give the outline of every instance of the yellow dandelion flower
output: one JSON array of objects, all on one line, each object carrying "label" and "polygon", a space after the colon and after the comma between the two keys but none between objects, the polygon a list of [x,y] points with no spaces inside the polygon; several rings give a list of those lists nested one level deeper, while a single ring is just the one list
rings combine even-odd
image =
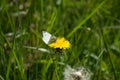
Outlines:
[{"label": "yellow dandelion flower", "polygon": [[55,48],[66,49],[70,48],[71,45],[69,41],[64,38],[57,38],[57,40],[53,43],[49,44],[49,46]]}]

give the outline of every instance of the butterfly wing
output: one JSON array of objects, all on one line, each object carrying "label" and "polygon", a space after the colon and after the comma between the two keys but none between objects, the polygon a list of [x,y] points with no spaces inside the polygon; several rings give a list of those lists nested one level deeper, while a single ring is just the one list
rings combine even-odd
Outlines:
[{"label": "butterfly wing", "polygon": [[51,38],[52,35],[49,33],[45,31],[42,31],[42,36],[43,34],[42,40],[47,44],[49,44],[49,42]]}]

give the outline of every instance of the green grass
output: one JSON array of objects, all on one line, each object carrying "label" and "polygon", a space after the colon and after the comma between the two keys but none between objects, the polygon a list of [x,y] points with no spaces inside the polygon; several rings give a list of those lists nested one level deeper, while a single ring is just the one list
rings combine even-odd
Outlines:
[{"label": "green grass", "polygon": [[[104,1],[98,0],[36,0],[38,1],[32,0],[18,0],[12,1],[4,0],[0,0],[0,80],[63,80],[63,72],[66,65],[60,65],[59,62],[62,62],[73,67],[77,67],[81,65],[89,68],[93,74],[90,80],[120,80],[120,5],[119,7],[120,1],[118,0],[102,0]],[[38,50],[26,48],[23,46],[28,46],[48,49],[49,50],[53,50],[42,41],[42,32],[43,30],[47,31],[52,34],[56,36],[64,37],[69,40],[72,45],[71,49],[66,50],[64,55],[59,55],[50,53],[42,52]],[[12,33],[12,35],[8,34]]]}]

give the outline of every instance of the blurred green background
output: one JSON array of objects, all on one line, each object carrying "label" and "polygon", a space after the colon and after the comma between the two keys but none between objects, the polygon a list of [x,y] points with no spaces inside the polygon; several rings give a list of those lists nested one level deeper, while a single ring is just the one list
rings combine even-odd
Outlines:
[{"label": "blurred green background", "polygon": [[[120,0],[0,0],[0,79],[3,80],[63,80],[63,73],[65,66],[58,64],[60,61],[73,67],[79,66],[81,65],[89,68],[93,74],[90,80],[120,80]],[[69,40],[72,46],[70,49],[66,50],[65,55],[62,55],[63,60],[55,54],[49,54],[45,52],[42,52],[36,49],[27,49],[23,46],[29,46],[41,48],[50,49],[42,40],[42,36],[41,32],[44,30],[47,31],[56,36],[64,37]]]}]

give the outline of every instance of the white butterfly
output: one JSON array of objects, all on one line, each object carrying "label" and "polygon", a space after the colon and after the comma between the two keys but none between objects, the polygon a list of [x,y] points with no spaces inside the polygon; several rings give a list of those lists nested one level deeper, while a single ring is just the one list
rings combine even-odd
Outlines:
[{"label": "white butterfly", "polygon": [[42,31],[42,36],[43,34],[42,40],[47,44],[49,44],[56,41],[57,38],[49,33],[45,31]]}]

